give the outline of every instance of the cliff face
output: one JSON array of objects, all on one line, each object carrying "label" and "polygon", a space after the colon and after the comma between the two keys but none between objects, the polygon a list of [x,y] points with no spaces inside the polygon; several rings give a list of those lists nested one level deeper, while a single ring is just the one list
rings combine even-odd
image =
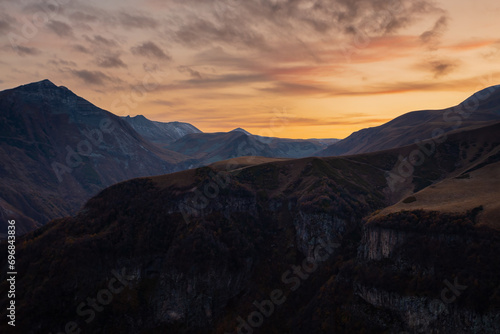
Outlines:
[{"label": "cliff face", "polygon": [[390,328],[389,333],[485,333],[498,333],[500,330],[500,316],[498,312],[492,311],[481,313],[471,309],[458,307],[447,300],[443,300],[438,296],[437,298],[410,296],[406,296],[377,289],[364,286],[356,286],[356,293],[363,301],[376,308],[385,310],[385,312],[390,313],[398,320],[399,324],[385,324]]},{"label": "cliff face", "polygon": [[[380,276],[374,281],[370,281],[361,273],[360,278],[353,286],[353,293],[362,299],[350,305],[353,310],[359,310],[363,303],[392,315],[393,319],[392,324],[386,324],[392,334],[403,330],[409,333],[497,333],[500,329],[500,316],[497,310],[499,300],[493,294],[498,288],[498,280],[491,274],[499,271],[500,267],[491,250],[483,247],[492,247],[498,250],[499,246],[496,242],[500,235],[498,231],[483,227],[474,226],[479,210],[462,215],[447,215],[421,211],[397,213],[376,218],[365,226],[362,240],[358,249],[359,273],[376,268],[379,275],[394,278],[393,284],[380,281]],[[490,293],[483,292],[490,288]]]},{"label": "cliff face", "polygon": [[411,238],[411,236],[408,232],[391,229],[375,228],[371,228],[364,231],[363,241],[360,246],[360,257],[367,260],[377,260],[379,261],[386,258],[391,258],[396,248],[404,243],[406,239]]},{"label": "cliff face", "polygon": [[352,223],[334,215],[322,213],[323,214],[311,214],[300,211],[295,215],[294,224],[296,232],[297,247],[305,257],[313,257],[314,250],[320,239],[329,244],[336,244],[340,245],[348,224]]}]

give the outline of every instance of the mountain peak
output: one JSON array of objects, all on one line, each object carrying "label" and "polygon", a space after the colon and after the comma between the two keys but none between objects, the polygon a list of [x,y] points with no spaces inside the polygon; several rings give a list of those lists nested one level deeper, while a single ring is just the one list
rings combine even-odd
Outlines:
[{"label": "mountain peak", "polygon": [[48,79],[45,79],[40,81],[31,83],[26,85],[26,86],[30,86],[30,85],[42,87],[49,88],[57,88],[57,86]]},{"label": "mountain peak", "polygon": [[43,80],[26,84],[14,88],[14,90],[29,91],[40,91],[53,90],[59,88],[63,88],[67,90],[69,90],[67,88],[63,87],[59,87],[57,86],[49,80],[45,79]]},{"label": "mountain peak", "polygon": [[238,127],[238,128],[232,130],[229,132],[241,132],[247,134],[245,135],[250,135],[252,134],[247,131],[243,129]]}]

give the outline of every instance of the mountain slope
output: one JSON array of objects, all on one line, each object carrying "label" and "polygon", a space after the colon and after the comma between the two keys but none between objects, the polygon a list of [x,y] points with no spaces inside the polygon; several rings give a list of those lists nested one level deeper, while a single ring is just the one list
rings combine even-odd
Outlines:
[{"label": "mountain slope", "polygon": [[380,126],[359,130],[348,137],[330,146],[316,155],[321,156],[334,156],[373,152],[412,144],[417,141],[425,140],[456,129],[490,121],[500,120],[500,86],[492,86],[476,93],[457,106],[442,110],[428,110],[411,112],[398,117],[391,121]]},{"label": "mountain slope", "polygon": [[201,133],[201,131],[189,123],[175,122],[170,122],[166,123],[162,122],[152,121],[141,115],[133,117],[127,116],[122,118],[135,130],[144,138],[154,143],[162,145],[166,145],[181,138],[186,135],[192,133]]},{"label": "mountain slope", "polygon": [[[376,225],[398,223],[397,219],[363,227],[364,217],[404,198],[406,193],[425,188],[442,180],[498,165],[495,161],[499,145],[500,122],[483,128],[453,132],[396,187],[391,187],[391,173],[398,172],[399,158],[419,149],[417,145],[368,154],[342,157],[271,160],[259,158],[240,158],[196,169],[155,177],[140,178],[120,183],[99,192],[76,216],[56,220],[20,239],[18,251],[18,276],[20,329],[25,333],[60,330],[72,320],[85,332],[128,333],[221,333],[253,330],[268,333],[350,333],[363,332],[380,333],[415,332],[422,323],[426,333],[435,328],[446,334],[462,330],[494,332],[500,325],[489,313],[500,305],[496,258],[500,237],[498,231],[478,229],[473,225],[478,211],[446,215],[418,213],[400,217],[402,226],[421,234],[405,250],[408,260],[385,256],[387,250],[392,250],[398,235],[384,234],[377,238]],[[449,307],[447,313],[435,318],[423,316],[417,308],[439,297],[444,279],[452,280],[458,274],[467,281],[471,293],[464,294],[463,302]],[[126,280],[127,288],[113,295],[113,299],[89,322],[89,314],[76,311],[80,304],[87,310],[86,298],[102,291],[117,274]],[[430,256],[439,266],[433,267],[417,249],[423,245],[441,257]],[[0,287],[0,309],[5,310],[7,282],[3,277]],[[269,315],[260,322],[252,321],[251,316],[257,309]],[[481,304],[486,294],[491,294],[487,304]],[[467,255],[456,254],[463,245]],[[271,310],[267,300],[277,301]],[[382,261],[378,266],[371,266],[372,261]],[[389,267],[383,261],[392,261]],[[489,289],[483,292],[481,284]]]},{"label": "mountain slope", "polygon": [[[157,175],[174,171],[187,158],[178,153],[160,149],[146,141],[125,122],[120,118],[95,106],[74,94],[65,87],[58,87],[49,81],[45,80],[0,92],[0,184],[0,212],[4,215],[13,211],[22,212],[18,222],[18,234],[33,229],[35,223],[42,224],[51,219],[74,213],[90,197],[111,184],[138,176]],[[7,221],[3,220],[0,224],[0,232],[4,233]]]}]

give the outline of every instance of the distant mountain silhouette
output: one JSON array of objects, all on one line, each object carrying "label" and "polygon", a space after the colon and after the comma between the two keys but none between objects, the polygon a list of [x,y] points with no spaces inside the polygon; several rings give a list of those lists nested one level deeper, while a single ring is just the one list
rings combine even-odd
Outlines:
[{"label": "distant mountain silhouette", "polygon": [[188,134],[176,141],[164,147],[170,150],[186,155],[188,155],[200,161],[201,165],[205,165],[213,162],[249,155],[265,157],[286,158],[298,158],[311,156],[325,148],[327,144],[336,141],[336,139],[327,139],[323,140],[311,139],[288,139],[253,135],[241,128],[237,128],[229,132],[213,133],[196,133]]},{"label": "distant mountain silhouette", "polygon": [[380,126],[358,130],[346,138],[330,146],[316,155],[318,156],[329,156],[346,155],[378,151],[412,144],[416,141],[424,140],[456,129],[474,125],[481,125],[481,122],[500,120],[500,86],[492,86],[476,93],[457,106],[441,110],[427,110],[410,112],[396,118]]}]

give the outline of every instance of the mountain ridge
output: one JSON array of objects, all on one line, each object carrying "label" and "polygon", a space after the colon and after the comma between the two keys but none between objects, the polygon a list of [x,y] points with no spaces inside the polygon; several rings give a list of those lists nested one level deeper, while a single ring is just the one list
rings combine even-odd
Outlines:
[{"label": "mountain ridge", "polygon": [[373,152],[396,147],[405,146],[414,142],[426,140],[436,135],[433,131],[444,133],[455,129],[472,125],[476,123],[500,120],[500,85],[495,85],[484,89],[473,94],[468,98],[456,106],[440,110],[423,110],[406,113],[380,126],[362,129],[353,133],[348,137],[337,142],[317,154],[319,156],[347,155],[352,154]]}]

